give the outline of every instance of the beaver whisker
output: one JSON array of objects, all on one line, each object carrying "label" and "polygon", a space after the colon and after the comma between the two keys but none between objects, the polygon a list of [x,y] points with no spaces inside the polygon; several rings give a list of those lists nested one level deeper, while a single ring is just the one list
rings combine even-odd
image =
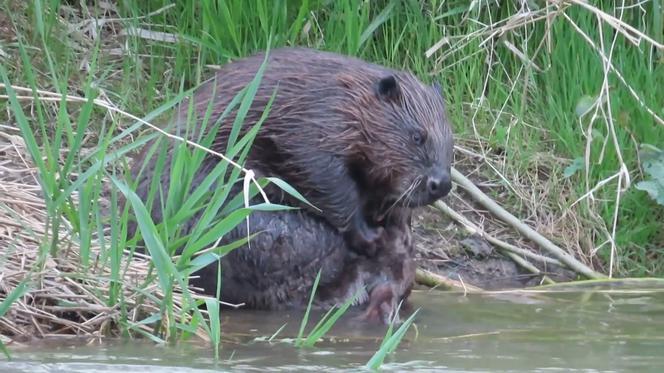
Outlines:
[{"label": "beaver whisker", "polygon": [[424,178],[424,176],[419,176],[419,177],[415,179],[413,183],[411,185],[413,186],[408,189],[408,192],[404,199],[404,203],[409,206],[412,204],[412,198],[414,193],[420,185],[422,182]]},{"label": "beaver whisker", "polygon": [[407,204],[410,203],[410,199],[413,193],[417,188],[421,182],[424,176],[418,176],[413,180],[409,186],[387,209],[384,215],[388,215],[399,203],[403,201]]}]

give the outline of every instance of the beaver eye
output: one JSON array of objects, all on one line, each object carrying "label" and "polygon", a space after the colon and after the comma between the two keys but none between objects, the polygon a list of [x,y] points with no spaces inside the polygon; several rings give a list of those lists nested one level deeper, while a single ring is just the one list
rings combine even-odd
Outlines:
[{"label": "beaver eye", "polygon": [[415,131],[412,135],[412,139],[415,144],[418,145],[422,145],[424,142],[424,135],[419,131]]}]

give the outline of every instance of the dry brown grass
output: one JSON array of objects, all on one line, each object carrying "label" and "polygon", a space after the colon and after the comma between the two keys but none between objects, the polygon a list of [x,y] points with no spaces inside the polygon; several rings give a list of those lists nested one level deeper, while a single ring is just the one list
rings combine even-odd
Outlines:
[{"label": "dry brown grass", "polygon": [[[98,258],[101,251],[99,245],[92,246],[93,263],[88,270],[81,269],[78,245],[67,223],[60,227],[61,249],[56,257],[50,255],[46,245],[52,234],[47,229],[47,214],[35,168],[31,163],[22,139],[15,128],[4,125],[0,129],[0,248],[0,298],[3,298],[23,281],[28,281],[29,291],[12,305],[8,313],[0,319],[0,335],[7,336],[16,341],[24,341],[34,337],[73,336],[99,337],[116,335],[129,325],[118,325],[122,311],[126,312],[130,324],[139,320],[147,315],[160,312],[159,302],[163,297],[155,281],[146,282],[150,263],[147,257],[134,253],[132,258],[127,251],[122,259],[122,274],[120,287],[123,293],[122,304],[126,309],[120,310],[120,304],[112,306],[106,305],[111,287],[109,267],[99,265]],[[177,313],[181,298],[176,292],[174,305]],[[140,325],[137,329],[150,332],[150,325]]]},{"label": "dry brown grass", "polygon": [[[130,322],[136,322],[143,316],[159,312],[159,300],[163,298],[156,283],[146,284],[149,262],[148,258],[136,254],[129,260],[128,254],[123,257],[124,273],[121,286],[125,310],[105,304],[110,290],[110,274],[107,266],[99,266],[95,260],[89,270],[83,271],[80,266],[78,245],[67,222],[59,228],[62,248],[57,257],[50,256],[46,250],[49,237],[47,214],[36,172],[17,128],[5,123],[0,125],[0,299],[27,278],[31,287],[29,293],[17,301],[0,321],[0,334],[21,340],[37,337],[73,335],[84,336],[114,335],[127,325],[118,325],[122,312],[127,312]],[[510,163],[502,151],[494,148],[475,130],[473,139],[458,139],[455,166],[485,192],[529,225],[566,249],[573,255],[594,269],[601,271],[607,269],[592,258],[595,249],[588,228],[604,231],[611,240],[611,227],[597,227],[601,219],[584,217],[580,210],[568,208],[574,198],[565,192],[572,189],[568,181],[558,178],[564,160],[547,153],[538,154],[527,171]],[[85,66],[86,53],[98,38],[97,27],[113,37],[103,51],[111,58],[128,52],[122,48],[121,36],[144,31],[118,29],[119,22],[114,11],[108,10],[107,19],[94,18],[89,14],[70,13],[62,21],[70,25],[73,48],[81,52],[81,66]],[[493,237],[542,255],[546,254],[474,202],[460,189],[450,195],[449,203],[457,211]],[[551,2],[541,10],[486,26],[481,31],[454,42],[454,48],[436,56],[442,66],[448,56],[463,49],[470,38],[479,38],[489,41],[494,36],[519,28],[526,28],[534,22],[549,22],[552,17],[565,17],[564,10],[570,4],[589,7],[585,2],[575,0],[567,2]],[[488,118],[496,118],[507,113],[490,109],[480,100],[465,106],[474,129],[480,114]],[[663,48],[603,13],[597,13],[599,18],[622,33],[628,34],[633,43],[645,42]],[[98,104],[110,115],[124,115],[104,97]],[[526,64],[537,70],[541,68],[531,63],[534,58],[521,52],[513,46],[509,46]],[[64,97],[43,92],[42,99],[56,102]],[[434,242],[440,247],[450,244],[444,236]],[[142,33],[142,37],[163,38],[169,35]],[[609,61],[604,65],[607,75],[616,68]],[[98,245],[92,247],[93,259],[102,252]],[[433,55],[446,41],[442,41],[427,54]],[[540,53],[548,44],[544,38],[540,47],[535,53]],[[514,77],[514,89],[520,89],[518,77]],[[175,310],[182,301],[176,293]],[[544,131],[540,126],[524,123],[539,131]],[[618,181],[618,189],[625,188],[624,181]],[[137,329],[149,331],[149,326],[141,325]],[[623,177],[623,169],[617,171],[616,177]],[[71,102],[79,100],[70,95]],[[496,48],[488,43],[485,48]],[[598,98],[597,107],[603,105]],[[0,54],[8,52],[0,48]]]},{"label": "dry brown grass", "polygon": [[[468,56],[456,60],[453,56],[469,49],[470,44],[480,42],[476,52],[488,56],[483,88],[472,103],[466,104],[474,137],[472,143],[458,149],[465,156],[475,159],[469,163],[461,159],[457,167],[474,180],[492,186],[492,195],[533,228],[555,241],[589,266],[613,276],[619,251],[615,241],[622,195],[632,186],[632,176],[623,155],[625,150],[620,146],[616,130],[618,124],[612,113],[611,93],[623,88],[639,107],[651,117],[656,125],[664,125],[664,121],[655,108],[649,106],[630,81],[626,79],[614,59],[614,51],[620,39],[643,51],[664,51],[664,45],[623,20],[625,8],[643,5],[622,2],[622,9],[616,1],[616,10],[611,14],[584,0],[546,1],[535,9],[525,2],[504,5],[516,7],[512,16],[480,24],[476,31],[454,38],[445,38],[434,44],[425,54],[441,67],[430,73],[438,75],[460,63]],[[497,155],[491,141],[480,134],[486,122],[493,123],[492,132],[501,117],[514,116],[506,108],[514,92],[526,94],[536,88],[530,76],[533,72],[540,73],[548,68],[536,64],[538,56],[549,54],[554,43],[550,32],[555,21],[563,22],[575,31],[579,39],[593,50],[602,62],[596,67],[602,70],[604,79],[599,93],[579,122],[579,129],[586,142],[584,158],[584,174],[585,193],[581,196],[569,194],[574,188],[569,181],[560,177],[562,168],[571,161],[541,152],[530,160],[528,169],[508,161],[505,156]],[[602,152],[613,152],[618,160],[618,166],[611,170],[611,175],[600,180],[591,180],[589,173],[592,168],[603,163],[603,155],[596,161],[591,155],[592,130],[605,127],[607,131]],[[486,92],[494,82],[494,71],[507,75],[507,89],[510,93],[504,102],[492,107],[487,101]],[[572,9],[581,9],[594,17],[598,33],[612,34],[605,39],[592,37],[567,12]],[[505,47],[523,64],[520,68],[510,69],[498,56],[498,49]],[[545,127],[524,122],[525,118],[512,118],[507,133],[518,123],[540,132],[550,138]],[[595,255],[605,245],[610,246],[609,263],[602,263]],[[600,214],[607,202],[612,202],[613,219],[608,222]],[[513,150],[509,156],[513,159],[520,156],[518,143],[510,143],[509,138],[503,145]],[[607,189],[613,190],[610,201],[598,196]],[[546,31],[542,38],[533,30],[542,23]],[[618,87],[608,84],[612,77],[617,78]],[[473,220],[481,225],[484,218],[477,215]],[[474,208],[468,208],[464,213],[474,214]],[[528,99],[523,99],[521,105],[528,105]],[[597,246],[597,240],[605,241]],[[528,50],[522,48],[535,45]]]},{"label": "dry brown grass", "polygon": [[[580,241],[584,231],[576,211],[565,211],[562,207],[569,204],[568,196],[560,192],[571,188],[569,181],[550,176],[560,173],[560,160],[545,153],[534,162],[536,168],[525,174],[520,167],[508,162],[505,154],[485,146],[486,153],[482,156],[481,147],[475,139],[458,139],[455,157],[455,167],[473,182],[476,186],[515,216],[576,258],[593,270],[602,272],[601,264],[584,255],[586,251]],[[470,223],[473,231],[481,236],[488,236],[505,244],[535,254],[535,256],[516,254],[519,258],[516,262],[521,272],[534,274],[533,279],[551,276],[557,281],[567,281],[573,278],[573,272],[566,269],[552,258],[551,254],[523,236],[480,204],[462,188],[456,186],[444,203]],[[429,270],[453,268],[467,260],[469,254],[460,243],[471,233],[460,229],[461,225],[447,214],[432,208],[417,225],[430,227],[420,234],[417,246],[421,256],[420,263]],[[474,285],[486,286],[493,282],[503,284],[508,287],[532,284],[528,275],[509,272],[501,274],[512,278],[493,279],[487,274]],[[461,270],[469,275],[486,271],[481,268]],[[514,254],[505,253],[507,260],[515,260]],[[485,262],[493,271],[501,268]],[[464,266],[472,266],[475,261],[468,261]],[[433,218],[432,214],[445,215],[440,218]],[[490,243],[495,249],[500,248],[494,243]],[[497,251],[493,256],[499,255]]]}]

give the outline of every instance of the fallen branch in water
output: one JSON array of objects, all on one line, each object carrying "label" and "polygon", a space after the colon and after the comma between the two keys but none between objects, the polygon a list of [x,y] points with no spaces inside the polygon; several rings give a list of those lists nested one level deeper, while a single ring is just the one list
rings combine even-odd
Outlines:
[{"label": "fallen branch in water", "polygon": [[499,205],[479,189],[468,179],[457,170],[452,167],[452,180],[463,188],[476,201],[486,208],[492,213],[503,221],[512,226],[526,238],[534,242],[550,253],[567,266],[578,273],[592,279],[598,279],[607,277],[595,271],[582,263],[546,238],[522,222]]},{"label": "fallen branch in water", "polygon": [[[489,242],[495,245],[503,254],[508,256],[519,265],[534,274],[538,275],[542,275],[539,269],[519,255],[542,261],[543,262],[562,266],[563,264],[557,260],[530,252],[493,237],[478,227],[469,220],[449,207],[448,205],[441,201],[437,201],[434,206],[441,211],[460,224],[471,234],[477,234]],[[556,283],[544,274],[541,281],[548,284]]]},{"label": "fallen branch in water", "polygon": [[445,277],[431,272],[430,271],[418,268],[416,271],[416,277],[415,281],[420,284],[431,287],[443,288],[445,290],[460,290],[466,292],[479,292],[484,290],[481,288]]}]

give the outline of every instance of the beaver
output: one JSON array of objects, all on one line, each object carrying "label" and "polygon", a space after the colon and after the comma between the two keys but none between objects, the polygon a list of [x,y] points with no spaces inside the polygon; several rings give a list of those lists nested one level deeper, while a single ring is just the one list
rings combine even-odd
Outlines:
[{"label": "beaver", "polygon": [[[321,275],[313,303],[316,309],[328,309],[333,306],[339,306],[354,295],[359,294],[354,306],[364,306],[364,310],[358,319],[372,323],[388,323],[392,320],[398,320],[397,308],[401,302],[406,303],[414,282],[416,268],[411,232],[411,209],[401,209],[392,212],[380,223],[384,230],[377,242],[381,253],[375,258],[366,257],[351,249],[342,235],[324,219],[301,209],[272,212],[256,211],[249,216],[250,232],[259,232],[249,243],[230,252],[221,258],[221,300],[228,303],[241,304],[250,309],[274,310],[301,309],[307,306],[315,279],[320,269]],[[190,284],[210,295],[216,295],[218,265],[210,265],[198,271],[190,280]],[[246,225],[240,224],[222,239],[220,244],[228,244],[247,236]]]},{"label": "beaver", "polygon": [[[426,85],[409,72],[396,70],[344,55],[299,47],[285,47],[269,51],[265,70],[253,102],[245,118],[241,133],[245,133],[258,122],[276,88],[276,94],[268,115],[257,134],[245,164],[248,169],[260,168],[269,176],[277,176],[291,185],[319,210],[312,209],[294,199],[287,201],[317,213],[343,234],[352,249],[373,256],[382,227],[370,224],[366,217],[370,205],[385,211],[396,206],[415,208],[429,204],[447,195],[451,188],[451,164],[453,156],[453,138],[440,85]],[[178,109],[175,123],[177,131],[199,137],[211,127],[201,130],[200,124],[212,102],[208,123],[217,123],[235,95],[250,83],[265,59],[265,53],[261,52],[226,64],[197,89],[192,99],[194,129],[185,127],[189,104],[185,99]],[[238,114],[235,108],[222,120],[212,148],[221,153],[226,153],[232,124]],[[152,179],[149,166],[138,178],[137,195],[145,200]],[[171,154],[169,152],[160,184],[165,196],[168,192]],[[208,172],[220,160],[211,154],[204,162],[201,173]],[[160,221],[163,216],[158,201],[151,210],[153,220]],[[142,165],[140,156],[133,171],[135,176]],[[130,235],[136,227],[129,227]]]}]

